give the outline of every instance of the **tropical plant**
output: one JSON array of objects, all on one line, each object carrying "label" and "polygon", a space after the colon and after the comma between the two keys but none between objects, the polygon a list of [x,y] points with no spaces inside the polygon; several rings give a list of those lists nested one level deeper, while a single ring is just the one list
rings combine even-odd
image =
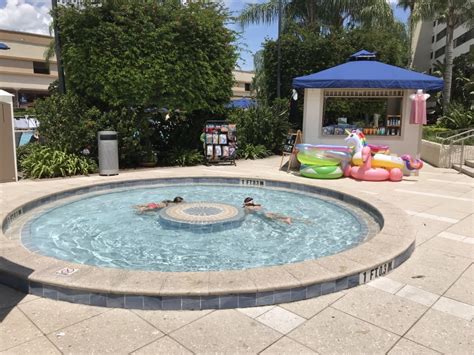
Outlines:
[{"label": "tropical plant", "polygon": [[434,126],[424,126],[423,128],[422,137],[425,140],[440,143],[442,140],[438,137],[445,132],[450,132],[451,130],[447,128]]},{"label": "tropical plant", "polygon": [[438,125],[442,127],[453,129],[457,129],[468,128],[474,127],[474,112],[465,108],[461,104],[455,103],[451,103],[446,110],[446,114],[439,118]]},{"label": "tropical plant", "polygon": [[197,165],[203,163],[203,153],[195,149],[189,150],[191,149],[184,149],[178,148],[170,151],[165,153],[167,154],[163,157],[163,163],[166,165],[191,166]]},{"label": "tropical plant", "polygon": [[271,151],[267,149],[264,145],[259,145],[247,144],[240,147],[239,148],[237,152],[238,157],[242,159],[250,159],[254,160],[255,159],[264,158],[270,155],[271,155]]},{"label": "tropical plant", "polygon": [[235,33],[225,26],[228,16],[222,6],[207,1],[193,2],[182,7],[180,0],[100,0],[101,6],[93,5],[99,1],[86,1],[83,8],[71,7],[58,7],[53,15],[61,30],[62,40],[62,56],[67,77],[67,95],[58,95],[55,83],[50,86],[52,96],[38,103],[38,117],[41,122],[41,136],[52,146],[77,154],[86,147],[90,147],[91,157],[97,154],[97,132],[101,130],[118,131],[120,166],[134,166],[150,158],[154,151],[163,155],[172,148],[194,149],[199,147],[199,133],[205,120],[212,119],[221,112],[232,94],[233,79],[232,72],[237,58],[236,49],[234,45]]},{"label": "tropical plant", "polygon": [[288,119],[288,102],[282,99],[280,100],[275,100],[272,105],[268,105],[263,102],[258,102],[257,106],[244,110],[233,110],[228,113],[228,120],[232,123],[237,124],[239,149],[249,146],[254,146],[263,145],[266,149],[275,153],[281,151],[283,143],[290,127]]},{"label": "tropical plant", "polygon": [[443,77],[444,81],[444,86],[442,99],[443,105],[443,111],[446,115],[451,99],[451,94],[453,67],[454,30],[454,29],[464,23],[471,28],[474,26],[474,2],[463,0],[416,0],[413,9],[413,16],[414,20],[437,20],[442,23],[446,24],[445,68]]},{"label": "tropical plant", "polygon": [[[282,11],[284,31],[290,25],[295,23],[301,26],[318,32],[339,31],[346,27],[363,24],[384,24],[393,21],[393,12],[389,4],[384,0],[361,0],[357,1],[345,0],[282,0]],[[279,0],[267,0],[266,2],[260,3],[248,4],[241,13],[239,17],[239,21],[242,26],[258,23],[272,23],[278,19],[279,11]]]},{"label": "tropical plant", "polygon": [[232,92],[233,80],[232,73],[237,57],[234,45],[235,33],[224,26],[228,15],[219,5],[212,3],[191,2],[186,6],[177,6],[176,1],[149,1],[122,0],[118,1],[102,1],[101,7],[86,3],[83,9],[72,7],[58,7],[55,19],[61,28],[62,56],[67,77],[67,87],[88,102],[105,111],[115,107],[164,107],[190,111],[198,109],[213,109],[228,102]]},{"label": "tropical plant", "polygon": [[96,164],[92,160],[49,147],[45,146],[39,146],[31,151],[30,154],[23,158],[21,162],[21,170],[26,178],[45,178],[70,176],[79,174],[84,175],[95,172],[97,168]]},{"label": "tropical plant", "polygon": [[[372,30],[362,27],[324,34],[317,33],[308,29],[295,27],[283,34],[280,39],[281,55],[281,91],[284,96],[289,96],[292,90],[292,80],[296,77],[311,74],[340,64],[346,61],[349,56],[359,50],[364,49],[377,52],[378,59],[386,63],[399,66],[405,66],[408,62],[408,41],[405,28],[401,23],[389,23],[382,27],[373,26]],[[268,39],[264,44],[263,55],[263,65],[257,67],[258,85],[262,85],[257,90],[271,102],[276,96],[278,58],[277,41]],[[263,70],[263,75],[259,73]]]},{"label": "tropical plant", "polygon": [[23,160],[28,156],[34,151],[42,148],[42,147],[39,143],[35,142],[34,143],[30,143],[23,145],[20,146],[16,148],[17,162],[17,166],[20,167]]}]

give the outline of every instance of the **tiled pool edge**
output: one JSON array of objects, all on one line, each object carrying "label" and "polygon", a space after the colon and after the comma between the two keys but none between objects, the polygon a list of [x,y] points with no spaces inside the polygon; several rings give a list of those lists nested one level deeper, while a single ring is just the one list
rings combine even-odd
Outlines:
[{"label": "tiled pool edge", "polygon": [[[361,272],[370,272],[378,268],[377,264],[370,267],[342,277],[309,284],[305,286],[292,287],[260,292],[232,293],[223,295],[215,294],[194,296],[184,295],[159,295],[153,296],[109,291],[86,292],[70,287],[57,286],[28,278],[17,277],[13,274],[0,270],[0,282],[29,293],[47,298],[97,306],[137,309],[163,309],[167,310],[218,309],[267,305],[296,301],[316,297],[360,285],[359,279]],[[76,188],[43,197],[25,204],[11,212],[7,216],[2,222],[2,230],[5,231],[14,219],[24,213],[42,204],[83,193],[106,190],[113,188],[153,185],[160,183],[165,184],[188,183],[223,183],[240,184],[242,178],[227,178],[196,177],[192,178],[176,178],[137,180],[110,183]],[[340,192],[317,186],[266,179],[262,179],[267,187],[278,187],[332,197],[362,208],[370,214],[383,226],[384,218],[377,208],[359,198]],[[379,265],[385,265],[390,262],[394,269],[402,264],[413,252],[415,246],[414,238],[410,245],[399,254]]]}]

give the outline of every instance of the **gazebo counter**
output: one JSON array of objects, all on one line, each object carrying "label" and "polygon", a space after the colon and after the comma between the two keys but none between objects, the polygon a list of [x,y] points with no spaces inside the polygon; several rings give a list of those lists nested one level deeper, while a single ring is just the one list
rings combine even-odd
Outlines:
[{"label": "gazebo counter", "polygon": [[[414,90],[403,90],[401,120],[401,135],[367,135],[366,138],[370,144],[389,145],[391,153],[400,155],[405,154],[409,154],[415,157],[419,157],[421,153],[422,125],[410,124],[409,120],[411,108],[411,101],[408,97],[416,91]],[[305,95],[303,129],[303,142],[313,144],[326,144],[343,145],[347,135],[324,135],[322,131],[323,126],[324,106],[324,93],[325,89],[305,89]],[[361,93],[366,89],[360,89]]]},{"label": "gazebo counter", "polygon": [[[244,270],[201,272],[171,272],[137,271],[98,267],[73,263],[42,256],[26,250],[18,240],[9,240],[2,234],[0,238],[0,282],[16,288],[42,297],[101,306],[146,309],[204,309],[244,307],[301,300],[359,285],[362,273],[376,275],[379,271],[385,273],[390,271],[388,265],[395,268],[405,261],[414,250],[415,242],[415,233],[404,212],[381,200],[373,198],[370,205],[383,215],[383,228],[381,232],[366,242],[354,248],[334,255],[293,264]],[[341,191],[353,205],[360,201],[364,203],[365,196],[354,191]],[[61,275],[56,272],[66,267],[79,270],[69,276]],[[321,188],[327,195],[331,195],[331,189]]]}]

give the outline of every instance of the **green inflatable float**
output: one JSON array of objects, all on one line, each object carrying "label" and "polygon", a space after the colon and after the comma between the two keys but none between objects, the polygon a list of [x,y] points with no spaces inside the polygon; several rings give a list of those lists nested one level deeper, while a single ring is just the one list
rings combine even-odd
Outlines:
[{"label": "green inflatable float", "polygon": [[343,176],[343,171],[339,165],[323,166],[315,166],[301,165],[300,172],[302,176],[310,178],[325,179],[334,179],[339,178]]},{"label": "green inflatable float", "polygon": [[339,159],[324,157],[318,154],[308,154],[305,152],[301,151],[297,154],[297,158],[299,162],[306,165],[327,166],[335,166],[340,164],[340,159]]}]

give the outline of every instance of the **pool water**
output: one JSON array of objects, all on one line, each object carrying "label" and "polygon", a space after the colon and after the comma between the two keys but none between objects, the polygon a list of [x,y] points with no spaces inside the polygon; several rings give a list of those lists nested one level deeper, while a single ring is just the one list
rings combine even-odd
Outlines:
[{"label": "pool water", "polygon": [[[341,204],[306,194],[275,189],[221,185],[222,186],[193,184],[182,186],[175,185],[115,191],[87,197],[49,210],[32,221],[22,234],[23,243],[34,246],[34,250],[41,254],[64,260],[91,265],[139,270],[178,271],[203,271],[244,269],[298,262],[334,254],[360,244],[367,235],[366,222]],[[240,208],[245,197],[252,196],[255,202],[263,205],[265,211],[285,215],[294,219],[290,225],[263,217],[262,214],[247,214],[242,224],[236,228],[214,232],[198,233],[185,229],[172,229],[162,226],[157,212],[138,214],[132,206],[170,199],[180,195],[187,202],[212,202],[229,204]]]}]

